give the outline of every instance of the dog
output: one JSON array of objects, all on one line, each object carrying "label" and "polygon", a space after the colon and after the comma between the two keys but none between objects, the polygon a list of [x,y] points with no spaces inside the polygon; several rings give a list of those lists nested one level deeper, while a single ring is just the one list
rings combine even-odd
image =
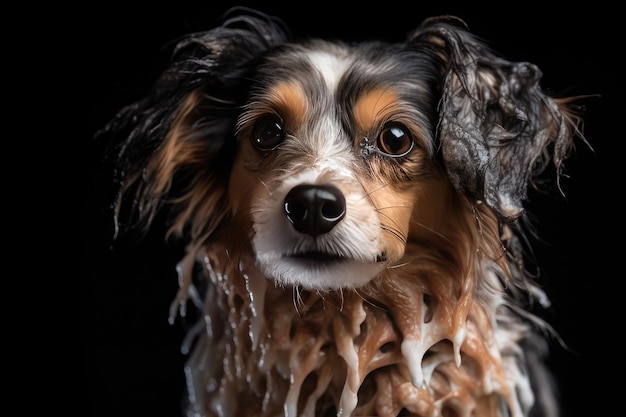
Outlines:
[{"label": "dog", "polygon": [[293,39],[285,23],[259,11],[235,9],[216,27],[178,40],[171,61],[146,97],[125,107],[98,133],[111,141],[120,188],[113,209],[118,232],[131,229],[148,231],[165,212],[168,238],[182,240],[187,250],[177,266],[180,288],[171,305],[170,320],[198,315],[181,348],[187,356],[186,414],[205,416],[558,416],[557,388],[546,362],[549,336],[559,336],[535,311],[550,304],[532,272],[532,226],[525,205],[530,187],[561,193],[559,179],[577,136],[583,140],[575,98],[552,98],[540,88],[541,70],[530,62],[511,62],[493,51],[455,16],[431,16],[399,43],[368,42],[352,43],[319,39]]}]

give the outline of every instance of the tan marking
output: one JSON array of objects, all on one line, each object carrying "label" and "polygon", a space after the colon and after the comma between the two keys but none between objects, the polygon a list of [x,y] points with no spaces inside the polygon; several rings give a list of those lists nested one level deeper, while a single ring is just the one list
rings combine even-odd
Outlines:
[{"label": "tan marking", "polygon": [[249,140],[244,140],[233,164],[228,187],[229,200],[233,213],[249,210],[255,200],[259,200],[266,191],[262,183],[256,175],[244,167],[260,157],[255,150],[251,146]]},{"label": "tan marking", "polygon": [[395,107],[399,100],[396,94],[390,90],[380,89],[376,89],[361,96],[357,101],[354,108],[354,115],[355,125],[358,131],[367,132],[376,121],[381,119]]},{"label": "tan marking", "polygon": [[286,124],[286,129],[293,129],[303,124],[308,113],[308,104],[306,95],[301,86],[294,82],[284,82],[272,87],[268,94],[269,101],[276,109],[278,114],[282,116]]}]

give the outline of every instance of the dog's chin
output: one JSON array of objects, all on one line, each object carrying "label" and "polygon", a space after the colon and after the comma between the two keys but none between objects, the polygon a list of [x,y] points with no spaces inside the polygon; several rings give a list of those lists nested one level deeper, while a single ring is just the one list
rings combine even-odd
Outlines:
[{"label": "dog's chin", "polygon": [[370,262],[348,258],[329,255],[317,252],[289,256],[257,256],[258,265],[261,271],[268,279],[272,279],[280,285],[296,286],[313,290],[336,290],[344,288],[360,288],[383,271],[386,263],[379,261]]}]

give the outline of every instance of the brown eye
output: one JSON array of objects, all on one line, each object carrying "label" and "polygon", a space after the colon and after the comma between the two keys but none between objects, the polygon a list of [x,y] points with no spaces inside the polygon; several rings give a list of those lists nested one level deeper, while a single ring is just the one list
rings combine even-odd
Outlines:
[{"label": "brown eye", "polygon": [[378,138],[377,144],[380,151],[385,154],[392,157],[400,157],[406,155],[413,149],[414,143],[413,139],[407,128],[403,125],[398,123],[393,123],[385,126],[379,135]]},{"label": "brown eye", "polygon": [[258,119],[255,123],[252,130],[252,137],[251,139],[254,146],[261,150],[266,151],[274,149],[283,141],[285,134],[283,130],[282,121],[277,116],[271,115],[267,115]]}]

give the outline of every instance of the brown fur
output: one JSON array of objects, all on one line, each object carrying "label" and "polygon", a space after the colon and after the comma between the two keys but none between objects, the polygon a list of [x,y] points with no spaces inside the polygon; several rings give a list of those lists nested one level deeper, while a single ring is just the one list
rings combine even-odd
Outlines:
[{"label": "brown fur", "polygon": [[[428,19],[399,45],[364,44],[356,47],[319,41],[292,43],[274,20],[258,15],[229,19],[223,26],[181,40],[173,61],[151,95],[123,110],[105,130],[124,134],[119,153],[121,187],[115,213],[119,220],[127,198],[132,200],[131,221],[148,228],[161,210],[170,215],[167,236],[185,240],[187,254],[178,265],[180,290],[171,309],[186,314],[190,298],[197,305],[199,320],[188,336],[189,411],[201,415],[256,416],[399,415],[438,416],[556,416],[556,407],[544,393],[553,388],[539,357],[549,325],[525,309],[542,291],[525,271],[524,224],[526,191],[552,162],[557,178],[579,132],[572,99],[552,99],[539,89],[540,71],[532,64],[510,62],[495,55],[456,18],[445,16]],[[291,230],[286,186],[300,177],[305,186],[328,187],[346,197],[345,215],[330,232]],[[328,269],[338,271],[331,289],[318,285],[312,278]],[[341,281],[355,271],[374,271],[354,285]],[[266,256],[278,254],[281,266],[265,265],[262,251],[275,243]],[[265,276],[265,271],[297,272],[303,276]],[[378,245],[375,258],[361,246]],[[336,258],[351,266],[342,270]]]}]

